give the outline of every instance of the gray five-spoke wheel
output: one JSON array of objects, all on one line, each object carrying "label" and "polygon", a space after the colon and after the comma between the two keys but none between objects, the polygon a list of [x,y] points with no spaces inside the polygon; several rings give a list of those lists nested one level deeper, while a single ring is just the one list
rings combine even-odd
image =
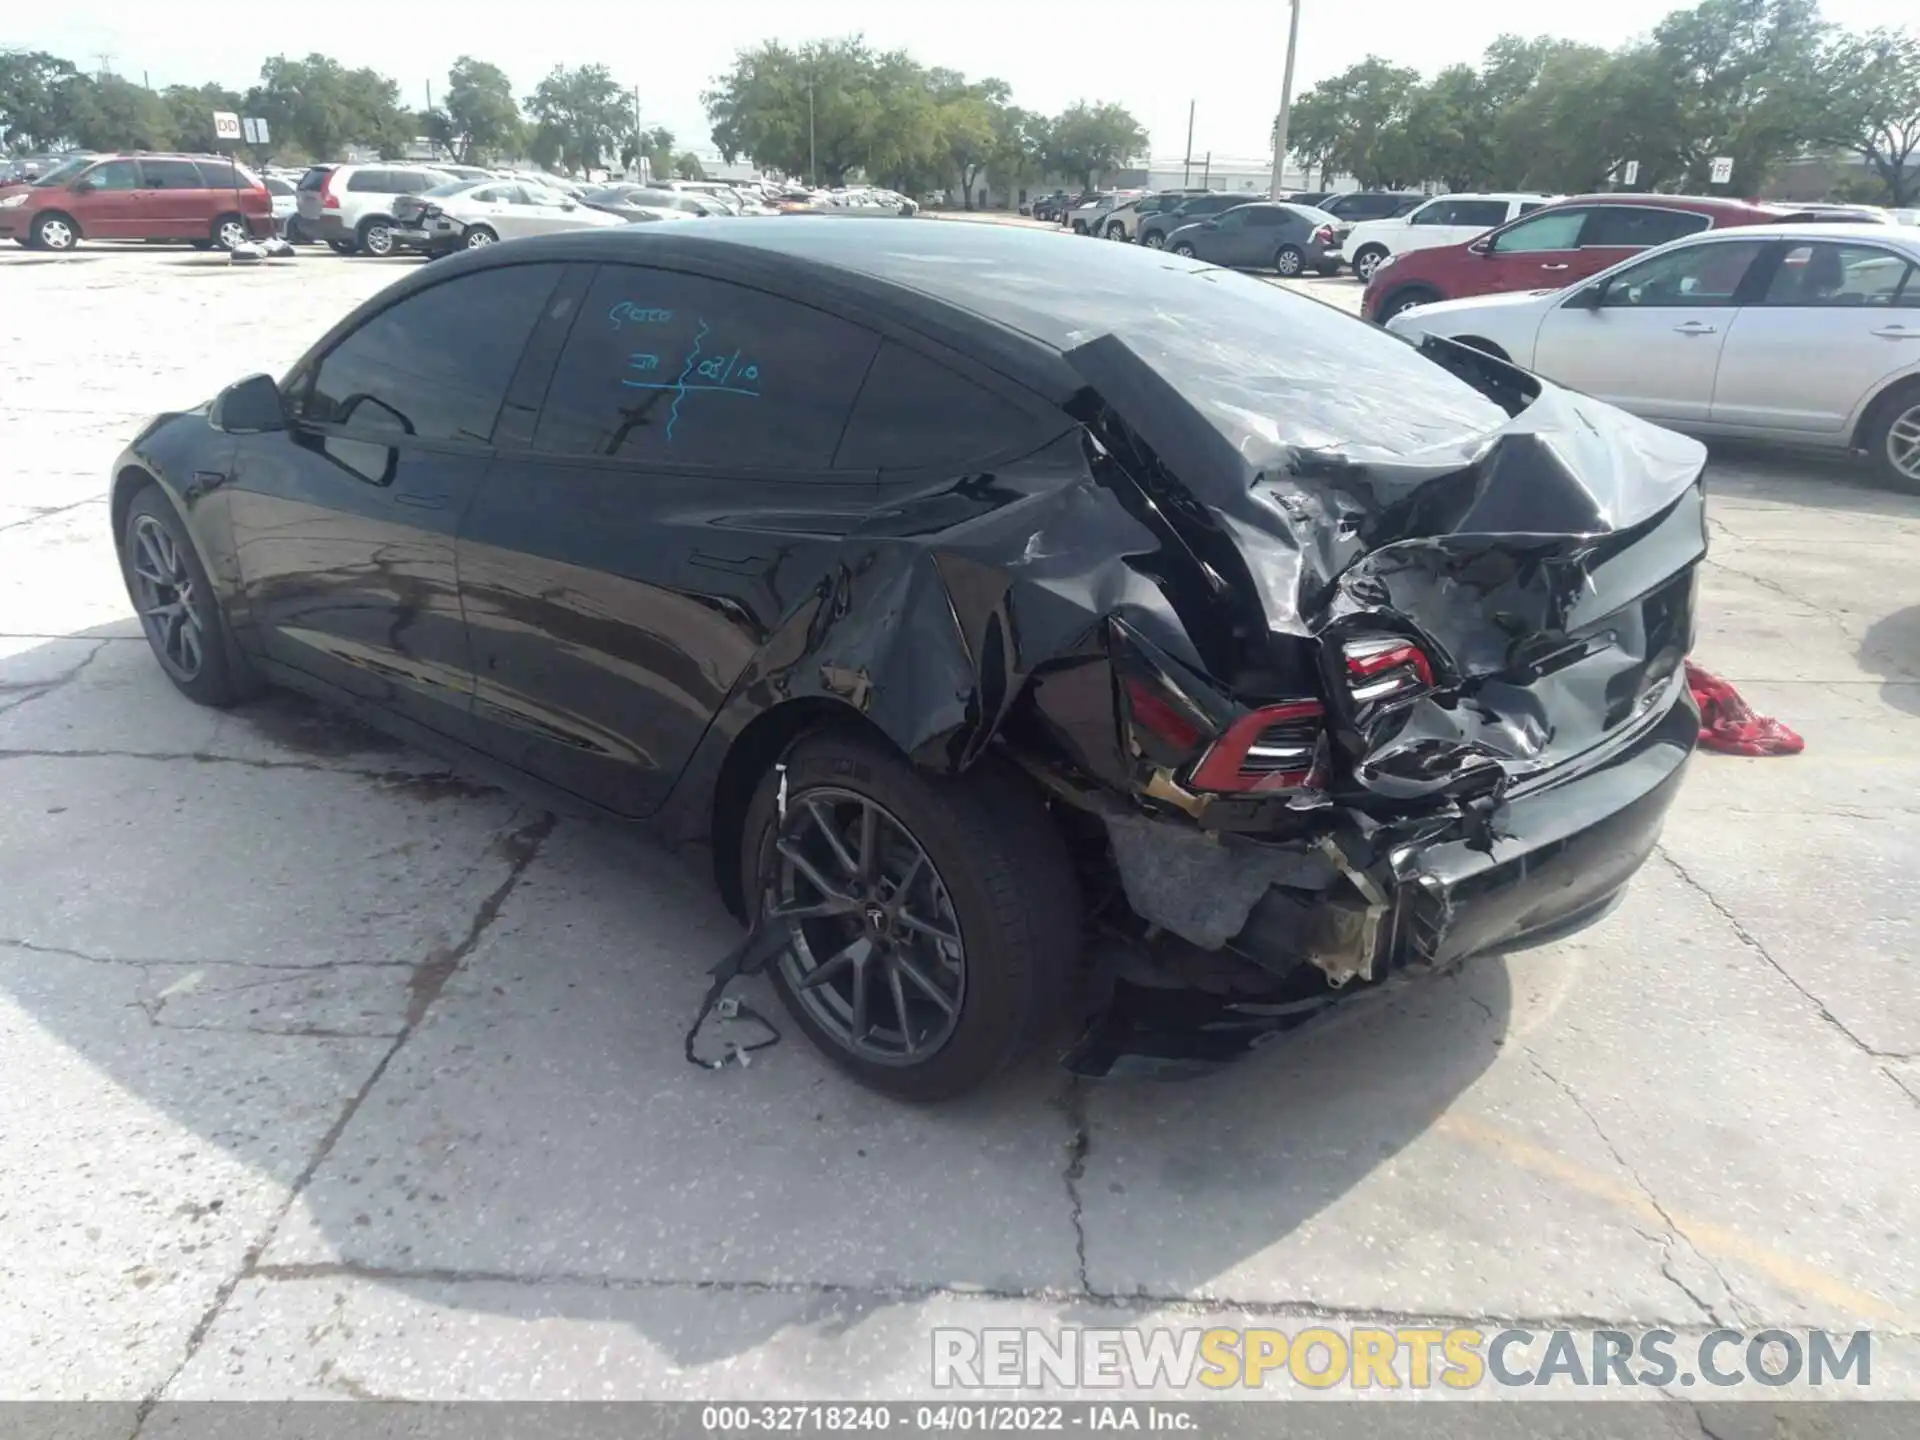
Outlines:
[{"label": "gray five-spoke wheel", "polygon": [[41,246],[49,250],[62,251],[72,248],[75,241],[75,234],[70,224],[64,220],[56,218],[50,218],[40,222],[37,228],[38,238]]},{"label": "gray five-spoke wheel", "polygon": [[899,819],[875,801],[848,790],[820,786],[793,797],[773,836],[765,910],[767,922],[790,926],[793,944],[780,961],[783,978],[813,1021],[849,1053],[875,1063],[905,1067],[925,1062],[946,1045],[958,1024],[966,992],[966,955],[951,897],[926,851]]},{"label": "gray five-spoke wheel", "polygon": [[192,681],[200,672],[204,658],[204,631],[196,606],[192,576],[185,559],[166,526],[153,515],[139,515],[134,526],[132,566],[136,606],[153,649],[179,681]]},{"label": "gray five-spoke wheel", "polygon": [[229,219],[222,222],[218,228],[217,242],[222,249],[231,250],[248,243],[251,238],[247,226],[242,220]]},{"label": "gray five-spoke wheel", "polygon": [[1885,444],[1888,461],[1899,474],[1916,482],[1920,482],[1920,404],[1914,404],[1893,419],[1887,433]]},{"label": "gray five-spoke wheel", "polygon": [[394,247],[392,232],[388,225],[381,223],[375,223],[366,227],[363,237],[364,247],[369,254],[375,257],[384,257],[391,253]]}]

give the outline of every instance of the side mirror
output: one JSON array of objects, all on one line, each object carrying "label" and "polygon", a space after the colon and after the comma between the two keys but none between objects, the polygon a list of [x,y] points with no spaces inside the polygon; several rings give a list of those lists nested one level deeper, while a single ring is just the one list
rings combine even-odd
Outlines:
[{"label": "side mirror", "polygon": [[74,184],[73,189],[75,194],[86,194],[94,192],[98,187],[91,178],[82,178]]},{"label": "side mirror", "polygon": [[1200,222],[1202,228],[1210,229],[1214,229],[1218,228],[1220,222],[1216,219],[1212,218],[1207,218]]},{"label": "side mirror", "polygon": [[219,394],[209,412],[209,423],[216,429],[226,433],[259,433],[285,430],[287,423],[284,403],[275,381],[266,374],[255,374],[232,384]]},{"label": "side mirror", "polygon": [[1492,253],[1491,240],[1482,239],[1472,242],[1468,247],[1469,253],[1480,256],[1485,256]]},{"label": "side mirror", "polygon": [[1604,284],[1593,284],[1580,289],[1567,299],[1563,308],[1592,311],[1601,308],[1607,288]]}]

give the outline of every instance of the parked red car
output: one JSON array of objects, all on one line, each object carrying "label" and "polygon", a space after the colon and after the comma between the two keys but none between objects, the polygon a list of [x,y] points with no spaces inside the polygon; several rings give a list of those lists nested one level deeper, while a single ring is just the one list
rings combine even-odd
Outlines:
[{"label": "parked red car", "polygon": [[271,196],[260,178],[225,158],[143,153],[75,158],[26,183],[0,187],[0,234],[30,248],[65,251],[83,240],[175,240],[224,249],[274,233]]},{"label": "parked red car", "polygon": [[1467,243],[1412,251],[1382,262],[1372,275],[1362,300],[1362,315],[1379,324],[1412,305],[1491,293],[1559,288],[1602,271],[1637,252],[1709,228],[1777,222],[1792,217],[1792,209],[1719,198],[1613,193],[1573,197],[1537,210]]}]

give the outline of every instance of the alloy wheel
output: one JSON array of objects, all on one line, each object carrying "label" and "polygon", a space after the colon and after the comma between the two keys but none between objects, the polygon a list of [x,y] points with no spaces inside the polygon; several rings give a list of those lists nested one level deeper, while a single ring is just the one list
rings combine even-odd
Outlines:
[{"label": "alloy wheel", "polygon": [[1356,259],[1354,263],[1354,270],[1357,278],[1364,282],[1371,280],[1374,271],[1378,265],[1378,256],[1370,251]]},{"label": "alloy wheel", "polygon": [[1145,238],[1144,242],[1149,248],[1158,249],[1164,248],[1165,244],[1164,238],[1160,232],[1156,231],[1148,234]]},{"label": "alloy wheel", "polygon": [[966,954],[952,900],[927,852],[898,817],[868,797],[843,789],[820,786],[792,797],[763,861],[766,922],[789,926],[793,943],[779,962],[782,977],[810,1018],[840,1047],[865,1061],[901,1067],[924,1063],[945,1046],[958,1025],[966,993]]},{"label": "alloy wheel", "polygon": [[191,572],[171,533],[158,518],[145,514],[138,516],[133,532],[132,570],[136,607],[155,653],[179,681],[190,682],[199,675],[204,659],[204,631],[197,609]]},{"label": "alloy wheel", "polygon": [[1180,256],[1191,258],[1196,254],[1192,244],[1181,242],[1173,247],[1173,253]]},{"label": "alloy wheel", "polygon": [[1277,254],[1275,260],[1275,271],[1282,276],[1291,277],[1299,275],[1303,268],[1303,258],[1299,252],[1291,247],[1284,247]]},{"label": "alloy wheel", "polygon": [[393,246],[393,238],[390,228],[380,223],[367,227],[364,238],[364,246],[369,254],[376,257],[384,257],[391,253]]},{"label": "alloy wheel", "polygon": [[1894,419],[1889,428],[1885,444],[1888,461],[1898,473],[1909,480],[1920,482],[1920,404],[1914,404]]},{"label": "alloy wheel", "polygon": [[251,238],[244,223],[236,220],[228,220],[221,223],[217,233],[217,242],[222,249],[230,250],[247,243]]},{"label": "alloy wheel", "polygon": [[476,229],[468,232],[464,240],[465,248],[472,249],[480,248],[494,243],[495,237],[490,231],[483,229]]}]

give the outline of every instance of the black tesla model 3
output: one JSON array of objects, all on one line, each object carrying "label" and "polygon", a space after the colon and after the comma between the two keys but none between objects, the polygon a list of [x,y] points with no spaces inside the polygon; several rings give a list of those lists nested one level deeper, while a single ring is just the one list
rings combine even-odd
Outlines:
[{"label": "black tesla model 3", "polygon": [[164,671],[194,701],[228,706],[264,683],[302,688],[575,806],[711,846],[716,885],[763,943],[778,993],[812,1041],[875,1088],[921,1100],[963,1093],[1062,1028],[1068,996],[1094,999],[1066,1060],[1083,1074],[1209,1065],[1341,997],[1580,925],[1603,911],[1650,852],[1697,733],[1683,674],[1705,541],[1700,446],[1448,341],[1416,347],[1305,297],[1171,255],[986,225],[755,218],[572,234],[496,246],[415,271],[338,323],[284,378],[243,378],[206,406],[149,422],[116,464],[110,510],[128,585]]}]

